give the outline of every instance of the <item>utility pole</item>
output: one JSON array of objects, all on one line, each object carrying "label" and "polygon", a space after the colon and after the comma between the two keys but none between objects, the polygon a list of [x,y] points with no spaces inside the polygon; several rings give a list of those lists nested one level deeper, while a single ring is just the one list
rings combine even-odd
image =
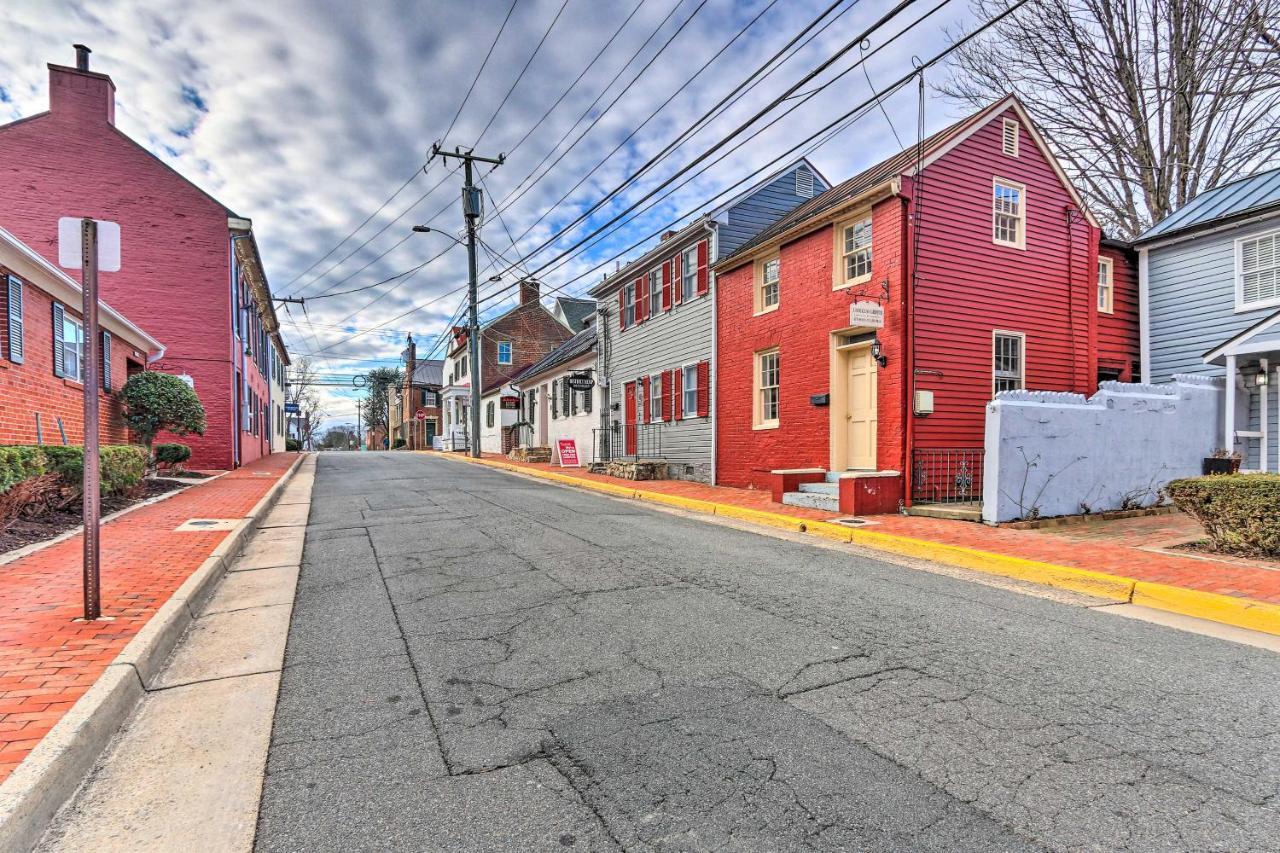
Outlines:
[{"label": "utility pole", "polygon": [[432,150],[432,159],[437,155],[446,160],[451,157],[461,161],[464,166],[464,186],[462,192],[463,211],[467,235],[469,312],[468,341],[471,381],[468,454],[474,458],[480,457],[480,414],[482,381],[480,340],[477,301],[477,266],[476,247],[477,223],[483,213],[483,195],[481,190],[473,185],[473,162],[491,163],[496,167],[505,161],[505,156],[500,154],[496,159],[475,155],[471,149],[466,150],[456,147],[452,153],[444,151],[438,143]]}]

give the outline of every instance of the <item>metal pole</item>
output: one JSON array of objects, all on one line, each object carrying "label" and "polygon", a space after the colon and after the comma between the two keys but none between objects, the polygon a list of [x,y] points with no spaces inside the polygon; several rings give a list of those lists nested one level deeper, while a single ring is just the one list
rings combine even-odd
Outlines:
[{"label": "metal pole", "polygon": [[[480,438],[480,415],[482,378],[477,300],[477,267],[475,218],[464,209],[467,234],[468,264],[469,322],[468,343],[471,365],[471,398],[469,455],[474,458],[481,457]],[[464,198],[469,197],[473,190],[472,160],[468,156],[464,161]]]},{"label": "metal pole", "polygon": [[91,621],[100,618],[100,555],[99,424],[99,376],[98,275],[97,222],[91,219],[82,219],[82,313],[85,338],[83,352],[81,376],[84,394],[83,503],[84,531],[83,571],[84,579],[84,620]]}]

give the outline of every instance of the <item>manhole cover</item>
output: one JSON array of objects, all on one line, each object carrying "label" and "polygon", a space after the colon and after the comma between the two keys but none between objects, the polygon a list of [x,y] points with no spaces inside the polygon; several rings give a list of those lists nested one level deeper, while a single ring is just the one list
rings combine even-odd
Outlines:
[{"label": "manhole cover", "polygon": [[230,530],[243,519],[201,519],[197,518],[188,520],[175,528],[175,532],[206,531],[215,531]]},{"label": "manhole cover", "polygon": [[834,519],[834,523],[850,526],[862,526],[874,523],[865,519],[854,517],[844,518]]}]

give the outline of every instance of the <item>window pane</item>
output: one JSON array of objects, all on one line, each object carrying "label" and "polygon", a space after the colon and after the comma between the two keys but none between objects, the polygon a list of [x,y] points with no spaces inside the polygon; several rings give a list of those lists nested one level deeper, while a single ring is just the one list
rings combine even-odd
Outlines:
[{"label": "window pane", "polygon": [[682,411],[685,416],[695,416],[697,411],[697,369],[695,365],[682,368],[682,388],[683,404]]}]

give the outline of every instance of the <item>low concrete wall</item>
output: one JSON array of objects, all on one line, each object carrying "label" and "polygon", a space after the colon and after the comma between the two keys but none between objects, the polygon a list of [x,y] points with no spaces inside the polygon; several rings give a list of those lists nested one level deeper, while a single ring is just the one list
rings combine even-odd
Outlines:
[{"label": "low concrete wall", "polygon": [[1157,385],[1105,382],[1091,398],[1072,393],[1023,391],[1005,392],[987,406],[982,519],[987,523],[1151,506],[1163,500],[1163,488],[1170,480],[1201,474],[1201,460],[1222,445],[1224,387],[1222,378],[1179,374],[1172,383]]}]

